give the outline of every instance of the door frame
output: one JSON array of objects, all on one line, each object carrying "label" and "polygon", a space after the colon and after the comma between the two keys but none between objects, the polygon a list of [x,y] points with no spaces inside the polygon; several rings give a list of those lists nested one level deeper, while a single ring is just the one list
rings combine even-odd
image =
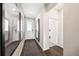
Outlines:
[{"label": "door frame", "polygon": [[19,39],[21,42],[21,12],[19,12]]},{"label": "door frame", "polygon": [[0,3],[0,11],[1,15],[0,13],[1,18],[0,16],[1,21],[0,19],[1,24],[0,22],[2,28],[1,32],[2,30],[1,37],[1,42],[0,40],[1,46],[1,56],[5,56],[5,34],[4,36],[5,33],[3,29],[4,29],[3,26],[4,26],[3,23],[4,22],[3,18],[5,15],[5,13],[3,7],[4,7],[2,3]]}]

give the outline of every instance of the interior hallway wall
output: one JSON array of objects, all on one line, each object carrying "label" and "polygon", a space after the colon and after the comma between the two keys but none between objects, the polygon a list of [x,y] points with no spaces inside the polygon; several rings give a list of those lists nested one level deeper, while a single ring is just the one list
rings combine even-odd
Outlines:
[{"label": "interior hallway wall", "polygon": [[64,55],[69,56],[79,56],[79,4],[77,3],[70,3],[68,4],[64,4],[64,12],[63,10],[64,16],[63,14],[64,18],[64,22],[63,20],[64,25],[63,25],[64,39]]},{"label": "interior hallway wall", "polygon": [[[17,17],[12,18],[12,22],[13,26],[11,27],[13,27],[12,32],[13,30],[13,41],[15,41],[19,40],[19,32],[17,27],[19,26],[18,22],[19,20],[19,16],[15,16]],[[24,25],[23,27],[24,23],[24,16],[21,12],[21,25],[22,23],[21,28],[21,41],[24,37]]]},{"label": "interior hallway wall", "polygon": [[[16,29],[17,29],[17,20],[18,20],[18,15],[17,16],[12,14],[8,13],[8,11],[7,11],[7,4],[4,3],[3,5],[4,5],[5,7],[4,7],[4,13],[5,15],[3,20],[7,19],[8,20],[8,25],[9,25],[8,32],[9,32],[9,36],[8,36],[9,42],[4,45],[6,46],[12,42],[20,39],[17,38],[17,30]],[[5,22],[4,23],[5,24]],[[5,26],[4,27],[5,27]],[[4,28],[5,29],[5,28]],[[6,36],[6,35],[5,36]]]},{"label": "interior hallway wall", "polygon": [[[34,18],[30,18],[26,17],[24,19],[24,25],[25,29],[24,27],[25,37],[24,35],[25,39],[35,39],[35,26],[34,22],[35,22]],[[28,27],[28,23],[30,22],[32,26],[32,31],[28,31],[27,29]]]},{"label": "interior hallway wall", "polygon": [[19,31],[17,29],[17,24],[19,20],[19,17],[15,17],[13,18],[12,19],[12,23],[13,27],[12,25],[12,30],[13,34],[12,32],[13,36],[12,41],[16,41],[19,40]]},{"label": "interior hallway wall", "polygon": [[39,18],[40,20],[40,40],[39,41],[36,39],[37,42],[44,51],[44,43],[45,45],[44,40],[44,33],[43,28],[44,30],[43,26],[44,24],[43,20],[44,22],[44,18],[45,10],[43,6],[42,9],[41,9],[39,14],[37,16],[35,20],[36,20],[36,23]]},{"label": "interior hallway wall", "polygon": [[[5,44],[6,47],[9,44],[12,42],[13,39],[12,38],[13,38],[13,31],[12,31],[12,21],[11,20],[13,19],[11,17],[8,17],[9,30],[8,31],[9,31],[9,36],[8,36],[8,39],[9,39],[8,43]],[[4,24],[6,23],[4,22]],[[6,16],[6,13],[5,16]],[[5,20],[5,18],[4,19]],[[6,29],[4,28],[4,29]],[[5,27],[5,26],[4,26]]]},{"label": "interior hallway wall", "polygon": [[47,15],[45,11],[43,18],[44,16],[43,21],[43,50],[45,50],[49,49],[49,19],[48,21],[49,17],[48,19],[48,13]]},{"label": "interior hallway wall", "polygon": [[58,14],[58,45],[63,48],[63,7],[59,9]]},{"label": "interior hallway wall", "polygon": [[19,35],[18,34],[19,32],[17,30],[17,25],[18,17],[9,16],[11,17],[8,18],[9,30],[8,28],[9,34],[9,38],[8,36],[9,41],[6,45],[6,46],[12,42],[15,41],[19,40]]}]

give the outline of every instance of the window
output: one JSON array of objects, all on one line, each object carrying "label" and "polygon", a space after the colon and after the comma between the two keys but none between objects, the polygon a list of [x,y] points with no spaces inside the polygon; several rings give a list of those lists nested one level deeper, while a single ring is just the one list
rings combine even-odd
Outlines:
[{"label": "window", "polygon": [[27,31],[32,31],[32,22],[28,21],[27,24]]},{"label": "window", "polygon": [[9,20],[5,19],[5,31],[8,31],[8,21]]}]

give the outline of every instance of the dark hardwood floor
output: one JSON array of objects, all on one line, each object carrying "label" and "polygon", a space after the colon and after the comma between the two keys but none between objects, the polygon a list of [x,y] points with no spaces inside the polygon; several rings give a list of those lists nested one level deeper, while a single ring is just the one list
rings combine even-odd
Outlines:
[{"label": "dark hardwood floor", "polygon": [[29,39],[31,40],[26,40],[24,45],[23,50],[21,54],[21,56],[44,56],[44,55],[37,44],[36,43],[34,39]]},{"label": "dark hardwood floor", "polygon": [[11,56],[17,47],[20,42],[21,41],[15,41],[13,42],[7,46],[5,48],[5,56]]},{"label": "dark hardwood floor", "polygon": [[63,49],[62,48],[58,46],[54,46],[49,49],[50,50],[42,51],[42,50],[39,45],[38,45],[34,39],[30,40],[26,40],[22,51],[21,56],[62,56],[63,54]]},{"label": "dark hardwood floor", "polygon": [[54,46],[52,47],[48,50],[44,51],[44,53],[48,56],[63,56],[63,48],[62,48],[58,46]]}]

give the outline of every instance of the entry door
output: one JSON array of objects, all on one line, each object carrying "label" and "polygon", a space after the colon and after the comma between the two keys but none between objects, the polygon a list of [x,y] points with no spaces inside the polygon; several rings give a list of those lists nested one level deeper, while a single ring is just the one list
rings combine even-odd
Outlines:
[{"label": "entry door", "polygon": [[25,28],[26,26],[25,31],[25,39],[35,39],[35,34],[34,27],[35,29],[34,24],[34,20],[30,19],[27,19],[26,22]]},{"label": "entry door", "polygon": [[49,21],[49,34],[50,42],[56,45],[58,45],[58,20],[55,18],[50,18]]}]

